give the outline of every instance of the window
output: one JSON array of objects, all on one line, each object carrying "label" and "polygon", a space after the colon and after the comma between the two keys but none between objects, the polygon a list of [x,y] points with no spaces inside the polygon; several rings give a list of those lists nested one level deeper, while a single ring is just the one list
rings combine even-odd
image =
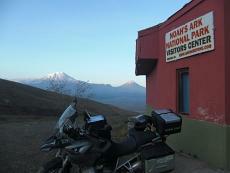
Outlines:
[{"label": "window", "polygon": [[177,70],[177,79],[178,77],[177,84],[178,94],[177,98],[178,106],[178,112],[182,114],[187,114],[189,113],[190,105],[190,94],[189,90],[190,86],[189,81],[189,69],[187,68],[183,68],[185,69],[181,69]]}]

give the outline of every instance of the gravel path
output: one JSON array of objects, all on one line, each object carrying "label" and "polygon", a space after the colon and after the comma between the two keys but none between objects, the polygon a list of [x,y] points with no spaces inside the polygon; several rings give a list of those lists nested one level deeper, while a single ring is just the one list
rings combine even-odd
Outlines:
[{"label": "gravel path", "polygon": [[184,154],[177,153],[176,155],[175,170],[171,173],[230,173],[230,172],[214,168],[212,168],[204,162],[197,159],[195,159],[191,157]]}]

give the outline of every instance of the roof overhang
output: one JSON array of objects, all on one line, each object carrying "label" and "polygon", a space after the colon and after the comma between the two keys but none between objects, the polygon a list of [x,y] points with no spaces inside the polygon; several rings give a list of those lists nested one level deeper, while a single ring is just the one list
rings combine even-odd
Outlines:
[{"label": "roof overhang", "polygon": [[136,61],[136,65],[135,74],[138,75],[147,75],[151,73],[154,69],[157,63],[157,59],[145,59],[141,58],[143,59],[138,59],[137,63]]}]

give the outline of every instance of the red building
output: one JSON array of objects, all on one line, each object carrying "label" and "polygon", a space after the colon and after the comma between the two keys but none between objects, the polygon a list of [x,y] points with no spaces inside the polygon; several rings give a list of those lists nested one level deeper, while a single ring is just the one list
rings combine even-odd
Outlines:
[{"label": "red building", "polygon": [[195,156],[221,168],[230,169],[230,18],[230,0],[192,0],[164,22],[152,27],[139,31],[136,43],[136,75],[146,75],[147,103],[147,113],[149,113],[155,108],[170,108],[182,115],[183,119],[183,124],[182,133],[169,139],[170,143],[176,149]]}]

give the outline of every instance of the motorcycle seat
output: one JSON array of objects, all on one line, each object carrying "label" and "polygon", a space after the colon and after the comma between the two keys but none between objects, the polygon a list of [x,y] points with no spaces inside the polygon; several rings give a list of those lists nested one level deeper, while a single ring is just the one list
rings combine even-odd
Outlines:
[{"label": "motorcycle seat", "polygon": [[135,139],[136,147],[138,148],[143,145],[150,142],[155,138],[158,136],[154,133],[150,131],[140,131],[133,128],[129,130],[129,136],[131,136]]},{"label": "motorcycle seat", "polygon": [[150,131],[138,131],[134,129],[130,129],[129,132],[129,134],[125,140],[119,143],[113,142],[112,143],[112,147],[110,151],[111,152],[116,156],[120,156],[124,155],[129,154],[136,151],[139,147],[147,143],[152,141],[156,136],[156,134]]},{"label": "motorcycle seat", "polygon": [[134,137],[130,136],[129,136],[121,142],[117,143],[118,142],[113,142],[112,145],[112,151],[115,156],[120,156],[128,154],[134,152],[136,149],[136,143]]}]

